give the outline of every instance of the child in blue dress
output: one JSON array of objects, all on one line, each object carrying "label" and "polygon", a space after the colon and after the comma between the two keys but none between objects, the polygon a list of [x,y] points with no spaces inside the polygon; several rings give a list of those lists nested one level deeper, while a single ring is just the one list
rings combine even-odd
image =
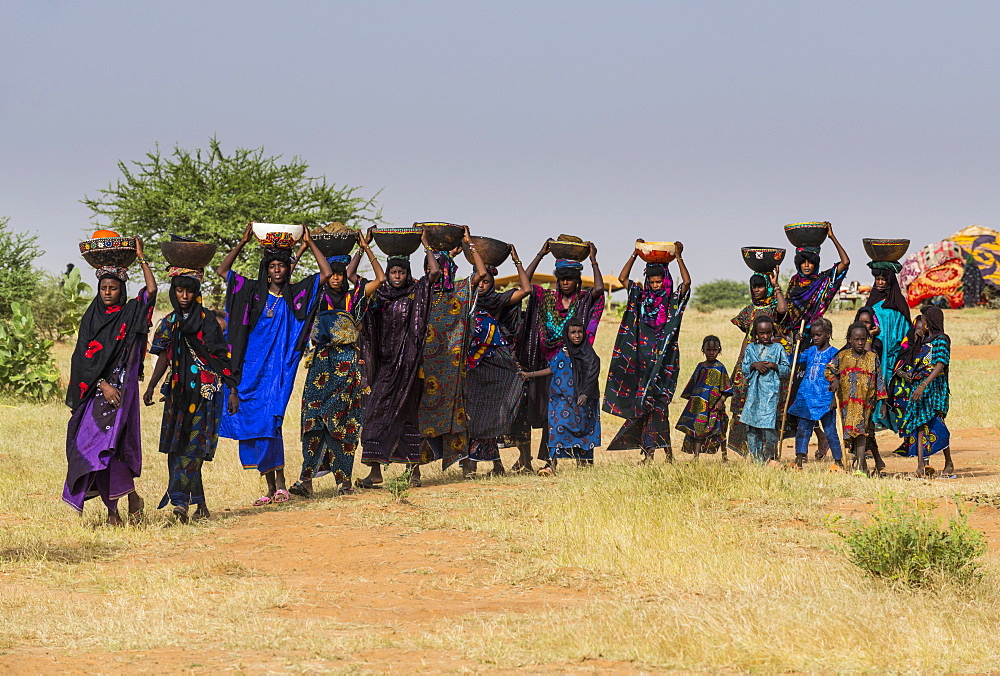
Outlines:
[{"label": "child in blue dress", "polygon": [[530,378],[551,375],[549,396],[548,413],[550,465],[540,470],[539,474],[553,474],[559,458],[574,458],[582,465],[593,465],[593,449],[601,444],[599,401],[600,397],[599,384],[600,359],[587,339],[583,322],[577,318],[572,318],[564,325],[564,345],[549,362],[548,368],[538,371],[522,373],[523,377]]},{"label": "child in blue dress", "polygon": [[751,457],[760,464],[776,459],[778,432],[778,414],[781,380],[788,377],[790,368],[788,356],[782,344],[772,342],[775,332],[773,320],[765,315],[756,319],[752,331],[753,344],[747,345],[741,365],[742,373],[747,377],[747,393],[746,400],[739,421],[747,426],[747,442]]},{"label": "child in blue dress", "polygon": [[838,349],[830,345],[833,324],[826,318],[817,318],[810,329],[813,344],[800,355],[799,362],[802,366],[801,378],[795,400],[787,413],[798,418],[796,434],[796,466],[801,468],[807,457],[809,441],[817,420],[822,425],[836,466],[842,468],[842,451],[837,427],[836,412],[833,394],[825,377],[826,365],[836,357]]}]

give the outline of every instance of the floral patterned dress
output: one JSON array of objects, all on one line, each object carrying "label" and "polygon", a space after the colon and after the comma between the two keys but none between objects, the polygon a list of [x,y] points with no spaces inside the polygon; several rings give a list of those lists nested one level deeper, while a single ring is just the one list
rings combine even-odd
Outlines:
[{"label": "floral patterned dress", "polygon": [[839,377],[838,397],[842,423],[843,437],[845,441],[866,435],[873,436],[875,431],[874,427],[873,416],[879,401],[888,398],[877,356],[874,351],[865,351],[859,356],[851,349],[844,349],[827,365],[825,375],[829,382]]},{"label": "floral patterned dress", "polygon": [[717,361],[710,365],[704,362],[698,364],[680,398],[689,400],[676,425],[676,429],[685,434],[682,451],[693,453],[695,440],[703,440],[701,452],[714,453],[720,450],[724,442],[728,425],[728,417],[724,408],[719,411],[716,407],[719,401],[733,394],[727,369],[721,362]]}]

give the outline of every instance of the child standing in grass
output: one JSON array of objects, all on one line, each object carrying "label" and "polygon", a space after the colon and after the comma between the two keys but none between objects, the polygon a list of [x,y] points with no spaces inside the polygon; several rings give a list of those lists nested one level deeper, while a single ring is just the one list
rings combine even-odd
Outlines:
[{"label": "child standing in grass", "polygon": [[522,373],[525,378],[551,376],[549,392],[548,415],[549,434],[548,441],[551,469],[545,467],[538,474],[551,474],[560,458],[574,458],[582,465],[593,465],[593,451],[601,442],[600,414],[598,410],[600,359],[587,339],[584,323],[578,318],[574,317],[568,320],[564,328],[564,345],[549,362],[549,367],[544,370]]},{"label": "child standing in grass", "polygon": [[826,318],[819,318],[813,322],[810,331],[813,344],[798,357],[803,368],[801,379],[795,400],[787,413],[798,417],[798,424],[796,432],[796,465],[801,468],[807,457],[809,441],[817,420],[821,424],[825,432],[836,466],[842,468],[842,450],[836,427],[836,411],[834,407],[834,396],[825,377],[826,367],[837,355],[838,349],[830,345],[833,324]]},{"label": "child standing in grass", "polygon": [[753,343],[746,347],[740,370],[747,379],[747,391],[746,400],[739,420],[747,426],[747,443],[751,457],[761,464],[775,460],[778,440],[777,421],[781,380],[790,374],[790,365],[787,353],[781,344],[772,342],[775,331],[771,317],[763,316],[756,319],[752,331]]},{"label": "child standing in grass", "polygon": [[872,452],[875,463],[875,475],[879,474],[885,465],[875,445],[868,442],[874,435],[873,415],[880,401],[888,399],[877,354],[865,348],[870,337],[868,326],[857,321],[848,328],[847,338],[851,348],[839,351],[826,367],[825,375],[830,384],[829,389],[839,396],[844,442],[856,456],[856,467],[867,473],[866,451]]},{"label": "child standing in grass", "polygon": [[676,429],[686,434],[681,451],[692,453],[696,460],[702,452],[715,453],[721,448],[723,461],[726,460],[725,436],[728,425],[728,417],[726,413],[726,399],[733,395],[728,372],[718,358],[722,350],[720,339],[712,334],[703,338],[702,351],[707,359],[697,365],[681,395],[688,402],[676,425]]}]

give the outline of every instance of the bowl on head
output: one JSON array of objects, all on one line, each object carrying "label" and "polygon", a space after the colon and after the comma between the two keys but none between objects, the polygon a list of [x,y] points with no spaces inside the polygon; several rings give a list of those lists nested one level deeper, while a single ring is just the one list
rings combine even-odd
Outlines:
[{"label": "bowl on head", "polygon": [[391,257],[408,257],[421,247],[422,229],[415,227],[387,227],[385,228],[376,228],[373,232],[373,240],[381,252]]},{"label": "bowl on head", "polygon": [[354,230],[347,230],[338,232],[320,232],[310,236],[326,259],[335,256],[348,255],[351,253],[358,241],[358,232]]},{"label": "bowl on head", "polygon": [[565,259],[580,262],[584,261],[589,255],[590,251],[590,243],[574,236],[560,234],[557,239],[550,239],[548,243],[550,252],[558,259]]},{"label": "bowl on head", "polygon": [[435,251],[450,251],[461,245],[464,235],[464,228],[458,225],[446,223],[432,222],[414,223],[414,227],[418,227],[427,232],[428,245]]},{"label": "bowl on head", "polygon": [[[497,239],[481,236],[472,236],[471,239],[475,245],[485,265],[495,267],[499,267],[508,257],[510,253],[509,244]],[[468,262],[474,265],[474,260],[471,252],[467,244],[463,242],[463,251]]]},{"label": "bowl on head", "polygon": [[126,268],[135,262],[137,254],[135,237],[96,237],[79,243],[79,249],[85,260],[95,269],[107,266],[112,266]]},{"label": "bowl on head", "polygon": [[300,225],[261,223],[253,222],[252,229],[254,234],[262,246],[269,249],[291,249],[300,240],[304,232],[304,227]]},{"label": "bowl on head", "polygon": [[636,241],[635,248],[638,253],[640,258],[647,263],[666,265],[676,259],[676,246],[675,242],[642,242]]},{"label": "bowl on head", "polygon": [[906,253],[910,244],[910,239],[863,238],[863,244],[864,250],[872,261],[877,262],[898,262]]},{"label": "bowl on head", "polygon": [[828,235],[828,225],[824,222],[804,222],[785,225],[784,229],[786,236],[791,244],[796,247],[820,247],[824,242]]},{"label": "bowl on head", "polygon": [[760,247],[744,247],[740,250],[745,263],[752,271],[762,274],[768,274],[781,263],[785,256],[786,250],[782,248]]},{"label": "bowl on head", "polygon": [[191,269],[203,269],[209,265],[217,250],[218,245],[193,241],[171,241],[160,243],[160,248],[165,260],[172,266]]}]

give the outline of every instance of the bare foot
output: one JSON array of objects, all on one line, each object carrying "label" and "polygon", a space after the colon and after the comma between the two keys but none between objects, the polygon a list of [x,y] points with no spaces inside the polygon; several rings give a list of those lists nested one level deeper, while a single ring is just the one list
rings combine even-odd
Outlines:
[{"label": "bare foot", "polygon": [[422,487],[421,474],[419,464],[411,466],[410,482],[410,486],[417,488]]},{"label": "bare foot", "polygon": [[144,515],[143,512],[145,503],[143,498],[137,493],[134,491],[128,494],[128,521],[130,525],[138,525],[142,520]]},{"label": "bare foot", "polygon": [[188,521],[188,509],[186,506],[178,505],[173,507],[172,512],[175,517],[179,523],[186,524]]},{"label": "bare foot", "polygon": [[124,522],[121,518],[116,510],[109,510],[106,525],[116,527],[120,527],[124,525]]},{"label": "bare foot", "polygon": [[209,510],[205,504],[199,504],[194,514],[193,519],[197,521],[209,519],[211,515]]},{"label": "bare foot", "polygon": [[955,472],[954,467],[952,463],[947,463],[943,468],[941,474],[948,476],[953,475]]}]

